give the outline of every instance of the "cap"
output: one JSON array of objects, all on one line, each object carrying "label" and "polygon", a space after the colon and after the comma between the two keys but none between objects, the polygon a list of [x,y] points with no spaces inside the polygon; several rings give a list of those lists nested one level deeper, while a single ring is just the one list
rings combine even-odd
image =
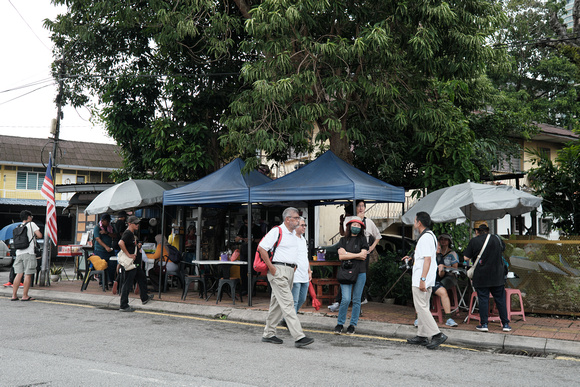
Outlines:
[{"label": "cap", "polygon": [[123,210],[124,211],[120,211],[117,216],[119,217],[117,218],[126,218],[128,216],[126,212]]},{"label": "cap", "polygon": [[140,219],[138,217],[134,216],[130,216],[127,220],[127,223],[132,224],[138,224],[140,223]]},{"label": "cap", "polygon": [[474,231],[478,230],[479,231],[489,231],[489,227],[486,221],[476,221],[474,224]]},{"label": "cap", "polygon": [[362,228],[365,228],[365,224],[364,223],[359,217],[355,216],[353,216],[348,220],[347,225],[348,226],[349,224],[356,223],[360,224]]},{"label": "cap", "polygon": [[448,239],[451,245],[452,241],[453,243],[452,239],[451,235],[450,235],[446,233],[441,233],[443,234],[440,234],[438,239],[443,239],[441,238]]},{"label": "cap", "polygon": [[107,220],[105,221],[109,221],[111,220],[111,216],[108,214],[103,214],[100,219],[102,220],[100,221]]}]

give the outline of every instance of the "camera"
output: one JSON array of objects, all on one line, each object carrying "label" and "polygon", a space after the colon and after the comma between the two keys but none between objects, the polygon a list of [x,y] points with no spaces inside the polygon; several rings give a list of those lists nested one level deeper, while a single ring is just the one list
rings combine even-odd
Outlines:
[{"label": "camera", "polygon": [[405,270],[411,269],[412,265],[410,263],[410,259],[406,259],[404,264],[400,265],[399,268],[400,269],[407,269]]}]

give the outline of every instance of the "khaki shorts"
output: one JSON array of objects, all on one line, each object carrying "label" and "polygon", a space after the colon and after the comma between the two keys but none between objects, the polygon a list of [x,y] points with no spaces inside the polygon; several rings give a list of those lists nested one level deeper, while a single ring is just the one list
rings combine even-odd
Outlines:
[{"label": "khaki shorts", "polygon": [[17,274],[23,273],[26,275],[31,275],[36,273],[37,260],[34,254],[21,254],[17,255],[13,265],[14,271]]}]

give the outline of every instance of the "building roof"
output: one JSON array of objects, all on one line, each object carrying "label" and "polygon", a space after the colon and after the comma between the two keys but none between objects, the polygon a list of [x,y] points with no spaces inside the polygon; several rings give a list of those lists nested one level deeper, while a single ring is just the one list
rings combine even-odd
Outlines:
[{"label": "building roof", "polygon": [[[100,171],[110,171],[121,168],[124,164],[120,155],[120,147],[116,146],[118,145],[60,140],[58,141],[59,150],[56,156],[56,163],[58,168],[71,169],[78,169]],[[27,166],[34,167],[45,167],[48,160],[48,154],[53,150],[53,140],[0,135],[0,164],[7,165]]]},{"label": "building roof", "polygon": [[570,141],[576,140],[580,137],[577,134],[570,130],[560,127],[548,124],[542,123],[536,123],[535,125],[541,130],[537,135],[533,136],[533,139],[539,141],[557,142],[564,143]]}]

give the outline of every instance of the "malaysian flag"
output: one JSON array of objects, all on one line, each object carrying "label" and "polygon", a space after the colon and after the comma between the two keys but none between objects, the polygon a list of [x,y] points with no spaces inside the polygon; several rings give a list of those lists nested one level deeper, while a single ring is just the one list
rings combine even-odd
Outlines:
[{"label": "malaysian flag", "polygon": [[52,173],[52,158],[49,154],[49,162],[41,191],[42,196],[47,199],[46,226],[48,235],[53,242],[56,247],[57,243],[57,229],[56,210],[54,188]]}]

